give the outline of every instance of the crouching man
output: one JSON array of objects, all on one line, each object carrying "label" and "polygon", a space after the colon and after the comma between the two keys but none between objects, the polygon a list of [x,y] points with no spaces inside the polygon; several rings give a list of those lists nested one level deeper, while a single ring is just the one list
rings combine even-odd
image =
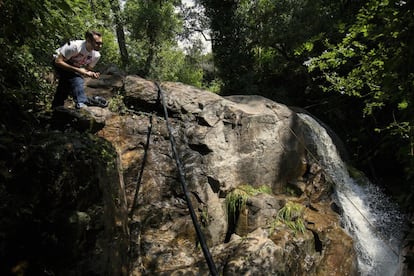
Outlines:
[{"label": "crouching man", "polygon": [[77,108],[83,108],[88,105],[89,101],[84,91],[84,77],[96,78],[100,78],[100,73],[92,71],[92,69],[97,63],[101,56],[99,52],[103,45],[102,36],[99,32],[93,31],[87,31],[85,35],[85,40],[74,40],[67,43],[55,51],[54,60],[54,66],[58,76],[59,80],[58,86],[52,103],[52,108],[63,106],[65,101],[70,94],[73,98]]}]

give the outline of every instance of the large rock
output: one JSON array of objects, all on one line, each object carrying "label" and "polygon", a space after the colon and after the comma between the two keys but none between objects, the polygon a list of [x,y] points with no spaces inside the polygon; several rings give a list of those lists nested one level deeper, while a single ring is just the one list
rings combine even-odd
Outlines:
[{"label": "large rock", "polygon": [[[197,180],[210,184],[212,189],[216,193],[225,193],[241,184],[249,184],[255,187],[261,185],[269,185],[275,193],[282,192],[287,181],[295,179],[300,175],[304,156],[303,139],[296,114],[284,105],[275,103],[262,97],[233,96],[226,99],[211,92],[200,90],[190,86],[177,83],[163,83],[162,87],[168,108],[172,115],[180,114],[181,120],[176,128],[180,139],[186,139],[188,153],[193,155],[198,153],[203,165],[200,172],[203,178]],[[125,88],[126,97],[132,102],[143,102],[144,106],[157,103],[157,88],[153,83],[137,77],[127,77]]]},{"label": "large rock", "polygon": [[[92,107],[85,111],[76,110],[67,105],[58,116],[65,124],[57,131],[35,139],[37,145],[30,147],[30,158],[21,158],[15,165],[19,173],[10,175],[9,186],[0,186],[0,195],[16,201],[15,205],[21,216],[36,214],[35,219],[43,217],[52,230],[43,230],[48,238],[42,249],[55,242],[61,251],[51,247],[50,254],[40,255],[35,260],[40,269],[63,275],[208,275],[209,271],[188,209],[171,142],[175,142],[179,163],[196,217],[219,273],[225,275],[355,275],[355,254],[351,238],[340,228],[339,216],[331,210],[332,184],[316,164],[310,161],[304,147],[306,143],[301,122],[295,112],[286,106],[258,96],[233,96],[224,98],[216,94],[179,83],[161,82],[162,98],[155,83],[136,76],[123,77],[119,74],[102,75],[101,80],[88,80],[86,90],[89,96],[98,95],[106,97],[110,101],[109,108]],[[289,221],[280,221],[280,211],[288,202],[294,202],[304,210]],[[29,195],[16,193],[10,187],[22,192],[19,182],[30,188]],[[168,130],[161,103],[164,99],[169,115]],[[27,259],[9,261],[17,267],[23,267]],[[38,206],[40,198],[50,199],[50,203]],[[11,223],[11,217],[3,216],[2,222]],[[12,200],[0,206],[4,212]],[[303,219],[303,226],[298,232],[298,222]],[[58,255],[48,260],[56,252],[60,252],[62,259]],[[14,248],[3,243],[0,248]]]},{"label": "large rock", "polygon": [[[8,159],[9,177],[1,180],[0,195],[2,199],[0,206],[0,254],[2,261],[0,274],[5,275],[126,275],[128,268],[127,260],[128,236],[126,209],[122,185],[118,174],[116,153],[112,145],[99,137],[74,133],[55,132],[32,133],[26,140],[30,140],[30,144],[23,144],[18,157]],[[12,149],[12,145],[2,145]],[[13,143],[21,143],[26,141],[16,141]]]},{"label": "large rock", "polygon": [[[169,121],[193,205],[219,271],[227,275],[268,275],[274,273],[296,275],[317,275],[330,270],[352,275],[355,271],[355,254],[350,237],[339,228],[339,217],[331,211],[328,220],[331,224],[323,222],[330,205],[332,183],[326,182],[323,173],[306,160],[301,122],[295,113],[286,106],[258,96],[235,96],[224,98],[212,93],[179,83],[164,82],[159,84],[169,113]],[[120,156],[129,205],[133,203],[136,187],[139,187],[137,206],[132,209],[133,226],[130,232],[136,234],[132,273],[179,275],[184,272],[193,275],[208,275],[208,268],[197,244],[198,240],[183,195],[164,117],[157,84],[136,76],[126,76],[123,96],[127,106],[132,111],[121,116],[115,114],[105,122],[105,127],[97,134],[112,142]],[[299,186],[296,201],[310,207],[322,200],[324,207],[315,213],[310,222],[305,215],[305,221],[308,226],[304,233],[297,236],[288,228],[280,229],[277,235],[270,230],[279,210],[289,200],[284,194],[290,186]],[[268,185],[272,194],[260,193],[249,196],[245,208],[239,210],[237,226],[229,222],[225,197],[241,185],[247,185],[256,188]],[[326,254],[343,253],[343,264]],[[142,176],[139,172],[144,161],[145,165]],[[149,136],[149,149],[145,148]],[[236,238],[240,235],[248,238]]]}]

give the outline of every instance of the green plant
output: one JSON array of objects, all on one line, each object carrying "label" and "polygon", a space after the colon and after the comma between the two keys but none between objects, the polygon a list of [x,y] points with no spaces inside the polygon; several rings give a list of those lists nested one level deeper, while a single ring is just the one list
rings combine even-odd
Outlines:
[{"label": "green plant", "polygon": [[234,216],[237,210],[243,209],[245,207],[247,200],[249,196],[246,191],[236,188],[226,196],[226,204],[229,215],[230,214]]},{"label": "green plant", "polygon": [[207,84],[205,88],[210,91],[214,93],[219,94],[224,84],[223,83],[220,79],[216,78],[217,79],[213,79],[212,81]]},{"label": "green plant", "polygon": [[203,205],[202,210],[200,214],[200,220],[202,225],[204,226],[208,226],[210,221],[210,215],[209,217],[208,207]]},{"label": "green plant", "polygon": [[244,208],[248,199],[250,196],[254,196],[260,193],[265,193],[269,194],[272,192],[270,187],[263,185],[256,188],[251,186],[251,185],[244,184],[239,186],[229,193],[227,194],[226,199],[226,204],[228,212],[233,216],[234,216],[237,210],[240,210]]},{"label": "green plant", "polygon": [[117,95],[109,100],[109,102],[108,107],[110,111],[115,112],[123,113],[126,112],[127,109],[123,100],[123,96],[121,95]]},{"label": "green plant", "polygon": [[303,205],[289,201],[285,205],[284,207],[279,210],[277,216],[276,220],[272,223],[271,232],[272,233],[277,225],[284,224],[293,231],[295,235],[299,232],[304,233],[306,229],[303,217],[305,208]]}]

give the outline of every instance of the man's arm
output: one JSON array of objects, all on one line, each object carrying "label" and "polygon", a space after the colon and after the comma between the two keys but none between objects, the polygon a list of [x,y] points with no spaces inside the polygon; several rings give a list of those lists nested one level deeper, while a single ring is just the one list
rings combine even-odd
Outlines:
[{"label": "man's arm", "polygon": [[99,78],[99,73],[94,72],[89,70],[85,68],[81,68],[74,66],[71,65],[66,62],[64,56],[61,54],[60,54],[56,57],[55,61],[55,65],[58,67],[67,71],[69,71],[81,74],[82,76],[94,78]]},{"label": "man's arm", "polygon": [[92,68],[89,64],[88,66],[87,64],[86,69],[87,70],[93,73],[94,75],[93,74],[92,78],[96,78],[96,79],[100,77],[100,73],[98,72],[91,71],[93,70],[93,66]]}]

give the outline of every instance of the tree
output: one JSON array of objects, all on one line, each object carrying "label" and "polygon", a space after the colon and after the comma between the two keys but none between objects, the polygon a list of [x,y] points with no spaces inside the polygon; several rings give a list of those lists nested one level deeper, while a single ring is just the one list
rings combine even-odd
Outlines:
[{"label": "tree", "polygon": [[130,33],[131,39],[135,41],[134,46],[140,47],[139,48],[140,53],[136,53],[145,58],[139,61],[139,73],[143,76],[147,77],[152,74],[151,70],[158,53],[162,52],[160,48],[167,47],[177,43],[175,39],[180,27],[180,21],[175,11],[175,1],[158,1],[154,0],[136,1],[130,0],[126,2],[125,9],[127,24],[128,29]]},{"label": "tree", "polygon": [[[86,30],[95,29],[106,31],[109,26],[107,22],[110,15],[108,0],[77,0],[73,1],[59,0],[41,0],[37,1],[31,0],[24,1],[20,0],[14,1],[6,0],[1,3],[0,16],[0,45],[2,49],[2,55],[0,59],[0,82],[1,92],[14,99],[21,99],[20,103],[25,109],[34,111],[47,105],[53,93],[53,87],[44,79],[52,70],[51,63],[54,50],[70,39],[82,39]],[[106,44],[103,51],[111,51]]]},{"label": "tree", "polygon": [[209,17],[212,36],[212,48],[214,57],[214,61],[218,69],[218,74],[224,85],[222,93],[224,94],[247,93],[253,94],[258,93],[255,84],[255,73],[253,69],[253,58],[251,45],[249,42],[249,38],[246,27],[245,18],[238,13],[239,1],[200,0],[204,7],[206,16]]},{"label": "tree", "polygon": [[30,110],[36,110],[38,102],[43,102],[44,105],[47,100],[46,97],[47,84],[42,78],[50,66],[52,53],[55,46],[59,41],[64,41],[73,34],[71,24],[76,23],[78,18],[74,16],[76,8],[81,8],[85,7],[85,3],[77,2],[72,6],[63,0],[52,1],[48,0],[34,1],[15,1],[7,0],[2,3],[0,11],[0,46],[2,49],[2,54],[0,58],[0,85],[4,100],[11,99],[20,99],[21,105]]},{"label": "tree", "polygon": [[127,49],[126,44],[126,42],[124,30],[124,22],[123,17],[121,12],[119,0],[110,0],[111,8],[114,15],[115,29],[116,29],[117,39],[121,57],[122,65],[125,70],[128,67],[129,63],[129,58]]},{"label": "tree", "polygon": [[287,0],[277,1],[265,0],[251,1],[245,0],[227,1],[200,0],[206,10],[206,14],[209,18],[212,32],[214,60],[219,70],[219,74],[225,85],[225,93],[257,93],[284,103],[298,105],[305,105],[311,100],[308,95],[304,95],[310,82],[304,63],[311,55],[321,51],[325,37],[334,39],[338,25],[347,21],[340,15],[344,14],[348,15],[354,7],[345,3],[322,0],[315,1],[301,0]]},{"label": "tree", "polygon": [[328,50],[310,61],[309,68],[324,91],[338,93],[344,97],[349,97],[361,107],[361,112],[352,114],[348,110],[347,115],[354,120],[354,130],[348,139],[353,145],[353,149],[362,149],[369,154],[360,154],[356,156],[358,160],[364,163],[372,162],[379,169],[383,168],[390,174],[389,164],[383,160],[396,159],[400,162],[393,162],[397,176],[405,175],[408,183],[413,182],[414,172],[413,168],[414,144],[414,75],[412,71],[414,67],[414,40],[412,34],[414,30],[413,1],[386,1],[370,0],[360,10],[354,23],[343,30],[343,39],[337,44],[326,43]]}]

